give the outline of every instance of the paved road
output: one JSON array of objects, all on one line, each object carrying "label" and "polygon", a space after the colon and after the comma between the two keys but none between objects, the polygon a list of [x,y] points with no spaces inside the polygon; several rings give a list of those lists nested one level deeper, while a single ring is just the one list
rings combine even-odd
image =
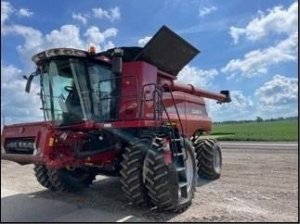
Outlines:
[{"label": "paved road", "polygon": [[294,143],[220,142],[223,149],[223,170],[221,178],[215,181],[207,181],[199,179],[198,185],[193,204],[187,211],[181,214],[159,213],[153,208],[132,206],[123,196],[118,178],[98,176],[96,181],[89,189],[77,194],[53,193],[46,190],[37,183],[33,174],[32,165],[22,166],[6,161],[1,161],[1,221],[11,221],[15,222],[22,221],[36,221],[40,222],[55,221],[75,221],[79,222],[96,221],[138,222],[149,221],[178,221],[182,222],[201,221],[258,221],[275,221],[298,221],[298,144]]}]

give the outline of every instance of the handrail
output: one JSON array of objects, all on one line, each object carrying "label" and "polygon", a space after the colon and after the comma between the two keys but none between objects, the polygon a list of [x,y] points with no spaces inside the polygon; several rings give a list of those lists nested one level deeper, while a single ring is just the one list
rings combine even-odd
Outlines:
[{"label": "handrail", "polygon": [[181,119],[179,113],[176,102],[175,101],[174,96],[172,91],[170,91],[170,92],[172,99],[174,107],[175,107],[176,113],[177,114],[180,125],[182,132],[183,137],[184,135],[184,131]]},{"label": "handrail", "polygon": [[[145,98],[144,94],[145,90],[145,87],[150,86],[154,86],[153,97],[153,102],[154,118],[156,121],[158,120],[156,114],[156,108],[157,104],[155,94],[157,94],[159,98],[159,102],[161,106],[162,104],[165,113],[167,117],[167,119],[171,124],[171,120],[170,117],[163,100],[162,92],[157,86],[155,83],[148,83],[150,84],[145,84],[142,89],[142,101],[141,103],[146,101]],[[175,99],[173,94],[171,90],[170,92],[172,101],[179,121],[182,134],[184,137],[184,130],[177,106],[175,102]],[[142,111],[140,111],[140,114],[142,114]]]}]

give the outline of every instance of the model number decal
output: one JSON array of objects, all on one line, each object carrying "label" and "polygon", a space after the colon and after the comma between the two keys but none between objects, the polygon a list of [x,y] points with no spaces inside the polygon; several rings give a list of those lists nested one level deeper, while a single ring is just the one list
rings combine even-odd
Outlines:
[{"label": "model number decal", "polygon": [[192,108],[192,112],[191,110],[192,114],[202,114],[202,111],[201,110],[193,109]]}]

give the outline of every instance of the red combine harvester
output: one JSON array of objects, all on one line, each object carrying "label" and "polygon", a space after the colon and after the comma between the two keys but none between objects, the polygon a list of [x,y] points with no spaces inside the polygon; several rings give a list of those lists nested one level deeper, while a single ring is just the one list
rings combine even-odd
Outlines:
[{"label": "red combine harvester", "polygon": [[32,57],[38,69],[27,78],[26,92],[30,91],[31,81],[39,76],[41,89],[40,94],[45,121],[41,122],[16,124],[4,126],[1,138],[1,159],[13,161],[23,165],[33,163],[36,177],[40,184],[52,191],[74,192],[89,186],[98,174],[120,176],[121,185],[125,195],[134,203],[150,203],[163,210],[178,212],[185,210],[191,203],[193,198],[197,179],[197,175],[211,179],[216,179],[221,175],[222,159],[220,148],[216,141],[203,138],[202,134],[211,130],[212,123],[207,114],[204,98],[216,99],[219,103],[230,102],[229,90],[216,93],[203,90],[190,85],[181,84],[175,81],[178,73],[199,51],[164,25],[143,48],[135,47],[114,48],[97,54],[93,48],[88,52],[74,49],[60,48],[47,50]]}]

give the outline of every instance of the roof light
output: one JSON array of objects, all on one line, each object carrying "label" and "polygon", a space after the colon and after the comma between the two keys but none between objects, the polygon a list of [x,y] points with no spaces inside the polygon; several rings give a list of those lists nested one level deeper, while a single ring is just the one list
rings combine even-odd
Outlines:
[{"label": "roof light", "polygon": [[89,52],[88,50],[89,54],[93,55],[96,54],[96,50],[95,46],[90,46],[89,48]]}]

